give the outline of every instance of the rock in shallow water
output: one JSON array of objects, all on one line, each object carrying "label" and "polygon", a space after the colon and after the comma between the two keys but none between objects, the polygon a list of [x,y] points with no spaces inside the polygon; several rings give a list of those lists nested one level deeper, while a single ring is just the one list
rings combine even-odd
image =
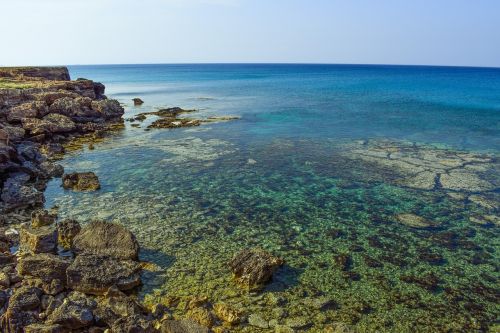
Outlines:
[{"label": "rock in shallow water", "polygon": [[249,290],[257,290],[262,288],[266,282],[270,280],[274,272],[284,263],[283,259],[276,257],[261,249],[255,248],[257,249],[246,249],[237,254],[231,261],[229,265],[233,273],[238,284]]},{"label": "rock in shallow water", "polygon": [[93,221],[82,229],[80,233],[73,239],[73,247],[74,252],[79,254],[81,253],[108,256],[120,259],[129,259],[136,260],[138,257],[139,249],[139,245],[134,235],[129,231],[123,227],[117,224],[100,221]]},{"label": "rock in shallow water", "polygon": [[29,252],[38,253],[47,253],[54,252],[57,244],[57,232],[55,228],[51,226],[46,226],[42,227],[34,228],[27,226],[23,226],[20,231],[20,245],[21,249]]},{"label": "rock in shallow water", "polygon": [[141,281],[140,276],[140,264],[131,260],[120,260],[108,256],[83,254],[77,256],[73,263],[67,268],[67,279],[68,287],[88,294],[103,295],[110,287],[115,286],[121,290],[128,290],[140,285]]},{"label": "rock in shallow water", "polygon": [[71,189],[75,191],[95,191],[100,189],[100,183],[98,177],[92,172],[85,172],[83,173],[77,173],[65,174],[62,179],[63,185],[62,183],[63,188],[67,189]]}]

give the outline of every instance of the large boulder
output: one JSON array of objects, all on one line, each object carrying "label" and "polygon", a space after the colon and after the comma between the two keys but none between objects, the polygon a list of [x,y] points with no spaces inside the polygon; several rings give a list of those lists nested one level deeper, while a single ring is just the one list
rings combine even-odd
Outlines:
[{"label": "large boulder", "polygon": [[41,279],[46,282],[49,282],[56,279],[60,280],[65,283],[66,281],[66,270],[70,264],[70,262],[57,255],[51,254],[38,254],[34,255],[30,255],[23,257],[20,259],[16,268],[19,274],[23,276],[27,276]]},{"label": "large boulder", "polygon": [[71,189],[75,191],[95,191],[100,189],[100,183],[98,177],[92,172],[85,172],[83,173],[78,173],[64,174],[62,178],[63,185],[62,183],[63,188],[67,189]]},{"label": "large boulder", "polygon": [[131,260],[121,260],[107,256],[84,254],[79,254],[67,270],[67,279],[68,287],[87,294],[102,295],[111,287],[115,286],[120,290],[129,290],[141,284],[140,273],[140,264]]},{"label": "large boulder", "polygon": [[20,248],[25,251],[35,253],[50,253],[55,251],[57,243],[57,232],[54,226],[47,226],[35,228],[28,226],[22,226],[20,229]]},{"label": "large boulder", "polygon": [[139,251],[139,245],[134,235],[125,228],[117,224],[100,221],[93,221],[82,229],[80,233],[73,239],[73,251],[78,254],[91,254],[104,256],[108,256],[120,259],[128,259],[137,260]]},{"label": "large boulder", "polygon": [[245,249],[239,253],[230,261],[229,265],[238,284],[249,290],[257,290],[262,288],[271,278],[274,272],[284,263],[283,259],[275,256],[259,248],[253,249]]}]

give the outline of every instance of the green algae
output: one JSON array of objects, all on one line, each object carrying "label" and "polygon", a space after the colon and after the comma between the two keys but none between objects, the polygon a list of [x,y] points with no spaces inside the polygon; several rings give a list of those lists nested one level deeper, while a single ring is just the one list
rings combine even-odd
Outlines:
[{"label": "green algae", "polygon": [[[497,213],[494,207],[486,207],[470,200],[452,197],[440,188],[428,190],[402,185],[389,169],[377,168],[349,158],[345,146],[324,142],[278,140],[263,144],[236,149],[230,143],[211,138],[192,137],[192,131],[185,138],[155,141],[149,133],[136,139],[136,148],[120,142],[96,147],[95,151],[68,157],[65,163],[74,168],[94,168],[104,185],[102,192],[83,195],[48,189],[49,204],[58,204],[60,215],[87,219],[97,217],[123,223],[136,234],[143,248],[141,258],[154,264],[157,268],[143,273],[145,283],[139,295],[149,304],[160,302],[170,305],[175,317],[182,318],[188,315],[185,304],[193,297],[205,297],[211,302],[224,302],[242,311],[245,316],[257,314],[271,326],[267,331],[274,331],[274,325],[296,325],[309,332],[320,332],[342,323],[362,332],[462,332],[485,331],[498,317],[498,226],[471,223],[470,217]],[[241,248],[259,246],[286,259],[286,263],[262,293],[249,293],[240,289],[233,281],[227,263]],[[416,229],[397,222],[396,215],[411,213],[437,224],[434,228]],[[332,300],[334,306],[318,309],[313,300],[325,297]],[[256,328],[244,324],[233,327],[232,331],[250,332]],[[474,194],[495,197],[494,192]]]}]

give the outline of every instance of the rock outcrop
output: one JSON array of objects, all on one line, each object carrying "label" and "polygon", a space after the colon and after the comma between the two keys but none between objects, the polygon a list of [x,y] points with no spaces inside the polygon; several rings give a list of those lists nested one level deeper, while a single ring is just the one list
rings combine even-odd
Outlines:
[{"label": "rock outcrop", "polygon": [[53,153],[49,148],[80,136],[95,133],[99,135],[121,123],[124,110],[118,102],[105,98],[103,85],[86,79],[71,81],[66,67],[16,67],[14,68],[0,68],[0,200],[0,213],[27,208],[35,208],[43,205],[44,199],[42,191],[50,178],[62,176],[63,169],[52,161]]},{"label": "rock outcrop", "polygon": [[95,191],[100,189],[100,183],[98,177],[92,172],[85,172],[83,173],[75,173],[67,174],[63,175],[62,180],[62,184],[63,188],[67,189],[71,189],[75,191]]}]

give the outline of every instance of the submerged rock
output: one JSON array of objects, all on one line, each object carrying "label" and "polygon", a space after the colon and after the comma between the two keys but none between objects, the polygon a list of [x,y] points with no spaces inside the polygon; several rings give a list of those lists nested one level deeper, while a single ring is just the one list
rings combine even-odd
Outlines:
[{"label": "submerged rock", "polygon": [[167,320],[163,322],[161,328],[161,333],[209,333],[209,329],[200,325],[193,321],[189,320]]},{"label": "submerged rock", "polygon": [[77,173],[65,174],[62,179],[63,183],[63,188],[67,189],[71,189],[75,191],[95,191],[100,189],[100,183],[98,177],[92,172],[86,172],[82,173]]},{"label": "submerged rock", "polygon": [[73,249],[75,253],[92,254],[111,257],[121,259],[128,259],[137,260],[139,251],[139,245],[134,235],[124,227],[114,223],[99,221],[93,221],[82,229],[80,233],[73,239]]},{"label": "submerged rock", "polygon": [[435,227],[436,223],[427,220],[417,215],[409,213],[405,213],[403,214],[399,214],[395,216],[395,219],[400,223],[410,227],[419,229]]},{"label": "submerged rock", "polygon": [[276,257],[261,249],[255,248],[257,249],[246,249],[237,254],[230,262],[229,265],[238,284],[249,290],[261,289],[264,285],[264,284],[270,280],[274,272],[284,263],[283,259]]}]

